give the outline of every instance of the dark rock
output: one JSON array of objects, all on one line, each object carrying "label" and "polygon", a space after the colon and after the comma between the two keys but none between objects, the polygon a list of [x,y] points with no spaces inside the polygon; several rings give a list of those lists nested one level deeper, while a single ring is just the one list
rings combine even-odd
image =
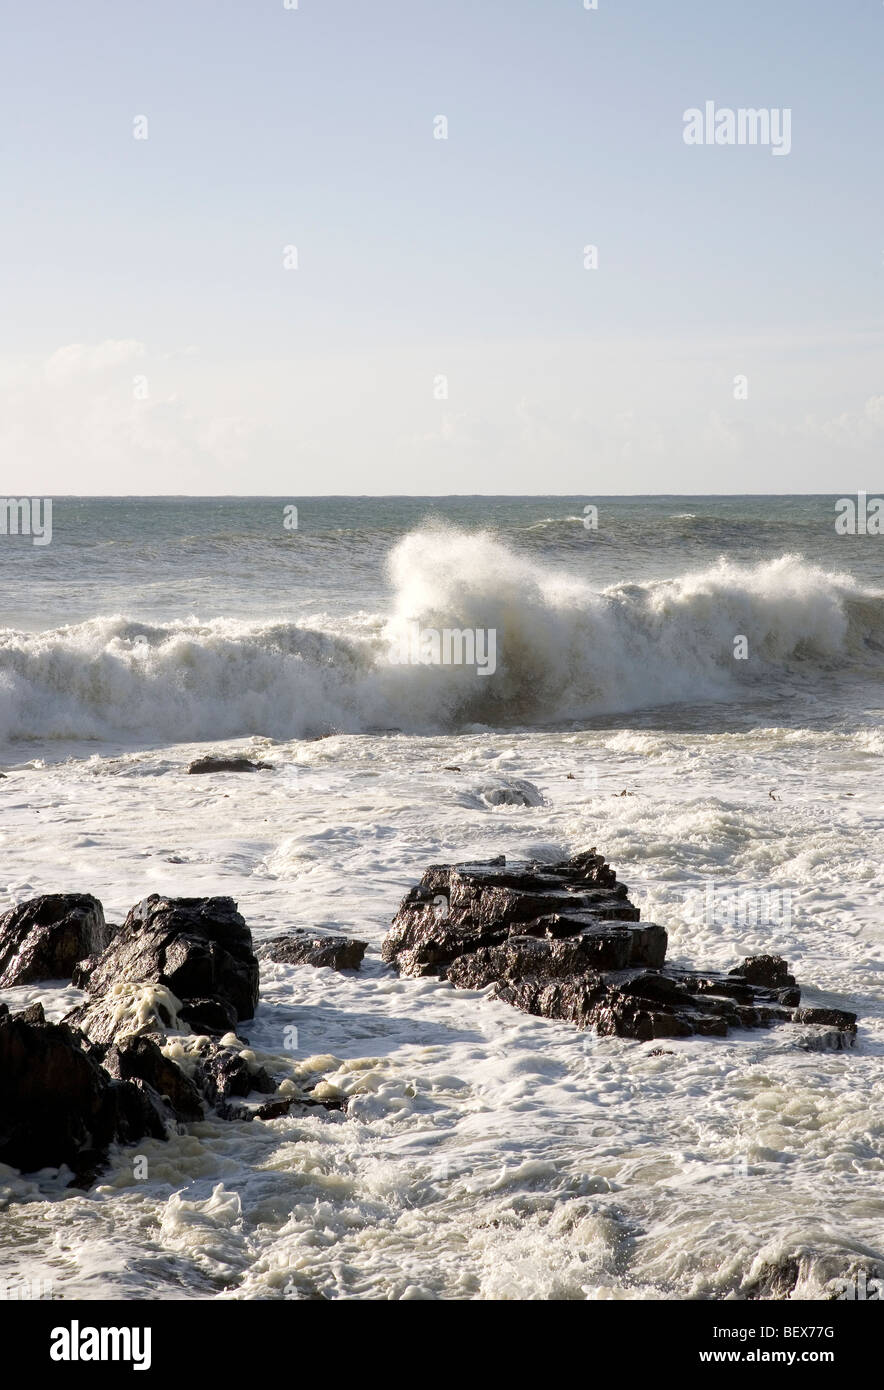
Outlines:
[{"label": "dark rock", "polygon": [[751,985],[758,985],[771,988],[783,988],[796,985],[795,979],[788,972],[787,962],[781,956],[762,955],[744,958],[741,965],[731,970],[728,974],[741,976]]},{"label": "dark rock", "polygon": [[856,1034],[856,1014],[838,1009],[818,1008],[797,1008],[793,1016],[796,1023],[808,1025],[824,1025],[840,1031]]},{"label": "dark rock", "polygon": [[594,935],[600,965],[662,964],[666,945],[665,931],[659,927],[641,928],[638,934],[602,923],[639,921],[639,912],[627,899],[626,890],[600,856],[591,851],[565,865],[524,865],[511,868],[496,862],[431,867],[404,900],[381,949],[384,960],[395,961],[403,974],[435,974],[466,951],[499,944],[513,933],[553,937],[574,935],[583,930]]},{"label": "dark rock", "polygon": [[173,1061],[165,1057],[157,1043],[147,1036],[125,1038],[107,1048],[102,1065],[111,1076],[123,1081],[142,1081],[166,1101],[175,1119],[185,1123],[202,1119],[203,1107],[200,1094],[195,1085]]},{"label": "dark rock", "polygon": [[244,757],[229,757],[206,755],[191,763],[187,769],[189,775],[222,772],[248,772],[262,770],[272,770],[273,765],[266,762],[256,762]]},{"label": "dark rock", "polygon": [[77,1033],[63,1024],[31,1023],[7,1013],[0,1015],[0,1161],[26,1172],[68,1164],[79,1182],[89,1181],[105,1160],[111,1142],[132,1143],[146,1136],[165,1138],[165,1127],[142,1091],[127,1081],[114,1080],[81,1046]]},{"label": "dark rock", "polygon": [[193,1033],[219,1036],[235,1031],[238,1021],[236,1011],[231,1004],[216,998],[195,998],[188,1001],[178,1012],[179,1023],[190,1029]]},{"label": "dark rock", "polygon": [[20,904],[0,917],[0,989],[43,979],[69,979],[78,961],[91,953],[104,951],[111,939],[111,930],[105,922],[101,903],[89,894],[45,894]]},{"label": "dark rock", "polygon": [[245,1097],[254,1091],[270,1095],[278,1089],[264,1068],[253,1070],[246,1058],[232,1048],[212,1046],[197,1064],[194,1076],[195,1083],[210,1104],[217,1107],[222,1117],[235,1117],[232,1113],[225,1115],[224,1105],[233,1097]]},{"label": "dark rock", "polygon": [[343,936],[312,933],[304,929],[295,929],[288,934],[271,939],[260,948],[261,956],[278,963],[305,964],[317,967],[329,967],[337,970],[350,969],[359,969],[368,943],[357,939]]},{"label": "dark rock", "polygon": [[101,958],[100,954],[92,954],[77,962],[73,968],[71,976],[71,983],[76,987],[84,990],[88,988],[88,983],[92,973]]},{"label": "dark rock", "polygon": [[16,1019],[31,1024],[42,1024],[46,1022],[44,1008],[41,1002],[38,1001],[23,1010],[17,1012],[12,1016]]},{"label": "dark rock", "polygon": [[610,1034],[643,1040],[694,1035],[723,1036],[733,1027],[754,1028],[791,1020],[808,1025],[825,1025],[848,1046],[856,1033],[856,1016],[836,1010],[794,1010],[801,993],[781,956],[752,956],[730,973],[686,971],[665,965],[667,938],[663,927],[639,921],[640,914],[603,858],[591,850],[558,864],[519,863],[508,866],[503,859],[428,868],[419,885],[408,892],[382,945],[382,957],[406,976],[440,975],[459,988],[492,988],[492,996],[534,1015],[566,1020]]},{"label": "dark rock", "polygon": [[340,1097],[321,1099],[315,1098],[308,1093],[295,1096],[286,1096],[260,1104],[247,1114],[243,1114],[241,1118],[269,1120],[281,1117],[289,1113],[292,1109],[317,1107],[330,1111],[347,1111],[347,1097]]},{"label": "dark rock", "polygon": [[237,1020],[252,1018],[257,1003],[259,973],[250,932],[231,897],[167,898],[152,894],[133,907],[101,959],[88,974],[87,988],[91,996],[105,996],[117,982],[153,982],[164,985],[184,1004],[213,999],[234,1010]]}]

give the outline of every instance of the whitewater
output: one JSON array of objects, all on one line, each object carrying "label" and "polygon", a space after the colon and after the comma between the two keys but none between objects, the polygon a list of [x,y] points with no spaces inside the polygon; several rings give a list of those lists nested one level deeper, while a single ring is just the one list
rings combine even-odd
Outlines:
[{"label": "whitewater", "polygon": [[[70,1297],[476,1299],[748,1298],[769,1287],[772,1268],[793,1268],[795,1296],[817,1298],[852,1269],[882,1267],[884,913],[881,908],[884,562],[876,537],[835,539],[830,499],[636,499],[602,503],[599,536],[584,531],[582,499],[323,499],[302,505],[303,536],[277,535],[271,502],[57,501],[53,546],[0,552],[7,625],[0,633],[1,908],[46,891],[92,891],[115,922],[146,893],[233,895],[258,941],[297,925],[352,934],[370,943],[359,974],[262,963],[259,1013],[242,1030],[256,1059],[349,1099],[346,1113],[311,1111],[251,1124],[207,1120],[167,1143],[145,1142],[146,1180],[123,1148],[90,1192],[67,1189],[65,1171],[26,1175],[0,1168],[0,1274]],[[796,1028],[647,1044],[590,1036],[432,979],[402,980],[380,961],[379,946],[401,897],[429,864],[501,854],[552,861],[593,845],[610,860],[646,919],[667,927],[670,960],[727,969],[747,954],[773,950],[787,957],[809,1003],[856,1010],[860,1039],[851,1053],[807,1052]],[[495,628],[498,669],[485,680],[467,667],[403,666],[389,656],[404,627]],[[792,911],[768,922],[694,910],[711,884],[727,893],[789,893]],[[185,767],[208,748],[260,756],[273,772],[188,778]],[[82,996],[58,982],[1,992],[11,1006],[41,999],[55,1019]]]},{"label": "whitewater", "polygon": [[[884,651],[883,596],[790,554],[751,566],[721,560],[711,568],[652,583],[611,585],[598,592],[584,581],[516,555],[488,534],[424,528],[400,540],[389,558],[392,611],[294,622],[186,618],[153,625],[116,615],[36,633],[0,632],[0,733],[10,738],[116,738],[135,733],[173,740],[263,735],[289,739],[391,727],[422,734],[474,723],[551,723],[675,703],[739,699],[746,689],[843,668],[875,670]],[[493,681],[482,682],[464,665],[402,664],[392,657],[412,626],[495,631],[501,655]],[[751,659],[735,660],[735,637],[744,637]]]}]

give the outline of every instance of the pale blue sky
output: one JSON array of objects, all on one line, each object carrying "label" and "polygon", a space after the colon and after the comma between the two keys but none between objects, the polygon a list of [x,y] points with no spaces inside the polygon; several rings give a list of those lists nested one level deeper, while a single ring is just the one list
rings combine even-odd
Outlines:
[{"label": "pale blue sky", "polygon": [[[303,0],[291,11],[280,0],[5,3],[0,71],[0,169],[5,197],[0,230],[0,369],[7,399],[0,431],[7,477],[26,490],[249,492],[583,491],[585,470],[611,477],[608,491],[819,490],[869,485],[884,435],[884,200],[882,196],[884,5],[868,1],[599,0],[596,12],[576,0]],[[767,148],[691,148],[682,141],[683,112],[710,99],[721,106],[792,108],[792,153],[778,158]],[[599,245],[599,270],[583,270],[582,246]],[[284,245],[298,245],[299,270],[283,270]],[[732,399],[735,374],[749,376],[748,400]],[[148,116],[149,139],[132,139],[135,116]],[[447,116],[449,139],[433,139],[435,116]],[[433,397],[436,375],[448,376],[448,400]]]}]

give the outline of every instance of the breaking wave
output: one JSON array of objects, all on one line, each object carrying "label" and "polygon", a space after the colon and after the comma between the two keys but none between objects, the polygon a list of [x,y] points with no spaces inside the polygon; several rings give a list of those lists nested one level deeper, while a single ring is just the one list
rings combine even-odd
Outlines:
[{"label": "breaking wave", "polygon": [[[790,554],[751,566],[725,562],[671,579],[593,589],[580,577],[521,558],[489,534],[435,527],[413,531],[389,555],[392,606],[387,614],[330,623],[321,629],[292,622],[186,619],[155,625],[114,615],[40,633],[0,631],[0,732],[7,738],[110,738],[194,741],[261,734],[278,738],[396,728],[411,732],[442,730],[471,724],[544,723],[624,712],[664,704],[730,699],[772,678],[782,683],[845,668],[881,668],[884,651],[884,596]],[[402,644],[417,624],[420,629],[493,630],[497,635],[494,673],[479,675],[475,666],[404,664],[391,660],[391,644]],[[734,659],[737,638],[745,638],[746,660]]]}]

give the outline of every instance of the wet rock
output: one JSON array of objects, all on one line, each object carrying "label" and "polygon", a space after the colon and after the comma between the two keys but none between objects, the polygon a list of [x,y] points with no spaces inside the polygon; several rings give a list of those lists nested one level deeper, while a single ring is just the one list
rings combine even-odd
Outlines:
[{"label": "wet rock", "polygon": [[123,1081],[141,1080],[154,1091],[168,1106],[176,1121],[186,1123],[201,1119],[203,1115],[202,1099],[195,1085],[174,1062],[166,1058],[155,1041],[144,1036],[126,1038],[107,1048],[103,1061],[104,1068],[113,1077]]},{"label": "wet rock", "polygon": [[236,1031],[237,1015],[233,1006],[218,998],[196,998],[187,1001],[178,1011],[179,1026],[188,1028],[192,1033],[222,1036],[227,1033]]},{"label": "wet rock", "polygon": [[797,1008],[793,1016],[795,1022],[807,1025],[823,1025],[844,1032],[856,1033],[856,1014],[837,1009],[819,1008]]},{"label": "wet rock", "polygon": [[155,1032],[160,1034],[179,1027],[180,1001],[164,986],[147,983],[137,984],[119,981],[105,993],[92,996],[65,1015],[63,1022],[82,1031],[93,1044],[103,1047],[124,1037],[134,1037]]},{"label": "wet rock", "polygon": [[294,1109],[303,1108],[322,1108],[328,1111],[342,1112],[347,1110],[347,1097],[317,1098],[307,1093],[294,1096],[285,1096],[262,1103],[247,1113],[242,1113],[239,1118],[269,1120],[282,1117]]},{"label": "wet rock", "polygon": [[382,946],[382,957],[406,976],[440,975],[458,988],[491,990],[492,996],[534,1015],[566,1020],[602,1033],[644,1040],[695,1035],[723,1036],[732,1028],[755,1028],[793,1020],[834,1034],[849,1046],[857,1030],[855,1015],[836,1010],[795,1010],[801,994],[782,957],[770,955],[750,957],[729,973],[681,970],[664,964],[668,937],[662,926],[640,922],[639,912],[603,858],[592,850],[557,864],[507,863],[503,858],[451,866],[431,866],[404,899]]},{"label": "wet rock", "polygon": [[105,923],[101,902],[89,894],[45,894],[18,905],[0,917],[0,989],[44,979],[70,979],[77,962],[91,953],[103,952],[110,942],[113,930]]},{"label": "wet rock", "polygon": [[543,805],[545,800],[539,789],[527,780],[515,778],[501,777],[473,788],[465,795],[477,806],[495,807],[500,806],[518,806],[531,807]]},{"label": "wet rock", "polygon": [[367,942],[339,935],[328,935],[313,933],[303,929],[294,929],[288,934],[274,938],[262,945],[259,952],[262,957],[278,963],[305,964],[317,967],[328,967],[338,970],[359,969],[367,947]]},{"label": "wet rock", "polygon": [[251,1067],[247,1058],[233,1048],[214,1046],[205,1052],[195,1069],[194,1080],[200,1091],[210,1104],[216,1107],[223,1118],[235,1118],[236,1114],[224,1105],[234,1097],[246,1097],[254,1091],[264,1094],[272,1094],[277,1090],[276,1084],[263,1067]]},{"label": "wet rock", "polygon": [[787,964],[780,956],[761,955],[744,958],[742,964],[729,972],[730,975],[741,975],[749,984],[775,988],[782,988],[795,985],[795,980],[788,972]]},{"label": "wet rock", "polygon": [[406,895],[381,949],[384,960],[396,962],[402,974],[435,974],[466,952],[499,944],[514,934],[548,937],[573,936],[584,930],[594,936],[600,964],[661,964],[666,946],[665,931],[655,925],[636,934],[605,923],[638,922],[639,912],[627,899],[626,890],[601,857],[591,852],[572,861],[572,872],[565,873],[562,866],[519,865],[511,867],[496,861],[430,867],[419,884]]},{"label": "wet rock", "polygon": [[112,1142],[131,1143],[147,1136],[164,1139],[166,1132],[161,1119],[141,1089],[127,1081],[113,1080],[96,1059],[83,1049],[78,1034],[63,1024],[33,1023],[6,1013],[0,1013],[0,1161],[26,1172],[68,1164],[78,1183],[89,1182],[106,1158]]},{"label": "wet rock", "polygon": [[153,894],[134,906],[98,963],[88,973],[86,987],[92,997],[106,995],[117,982],[154,982],[164,986],[184,1005],[214,1000],[234,1011],[237,1020],[252,1018],[257,1003],[259,974],[249,929],[230,897],[194,898],[168,898]]},{"label": "wet rock", "polygon": [[188,766],[187,771],[189,775],[223,772],[247,772],[273,769],[273,765],[264,761],[256,762],[245,757],[227,757],[211,755],[206,755],[195,760]]}]

